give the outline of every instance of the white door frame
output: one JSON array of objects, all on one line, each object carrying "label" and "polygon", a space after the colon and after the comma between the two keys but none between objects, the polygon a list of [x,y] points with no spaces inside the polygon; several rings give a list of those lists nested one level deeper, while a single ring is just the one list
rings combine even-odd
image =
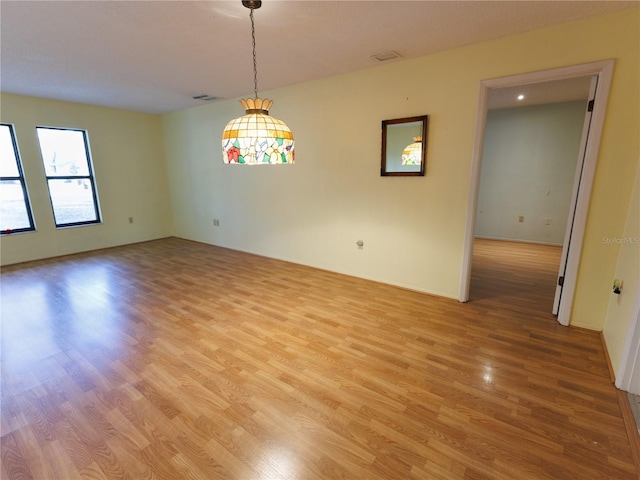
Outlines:
[{"label": "white door frame", "polygon": [[558,322],[564,325],[569,324],[575,290],[577,274],[585,230],[590,197],[601,138],[614,64],[614,59],[601,61],[480,81],[480,83],[471,168],[467,215],[463,252],[463,259],[460,278],[459,301],[464,302],[468,301],[471,276],[471,266],[479,179],[487,112],[487,100],[490,88],[500,88],[594,75],[598,75],[598,89],[593,108],[591,128],[587,144],[581,180],[581,187],[578,195],[575,213],[571,247],[568,253],[563,295],[559,305]]}]

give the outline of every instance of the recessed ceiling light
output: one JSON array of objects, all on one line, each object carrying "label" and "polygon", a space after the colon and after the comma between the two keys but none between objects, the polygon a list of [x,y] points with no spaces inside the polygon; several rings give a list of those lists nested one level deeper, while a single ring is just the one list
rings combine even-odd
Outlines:
[{"label": "recessed ceiling light", "polygon": [[517,99],[518,101],[522,101],[525,97],[523,94],[519,94],[521,95],[518,95]]}]

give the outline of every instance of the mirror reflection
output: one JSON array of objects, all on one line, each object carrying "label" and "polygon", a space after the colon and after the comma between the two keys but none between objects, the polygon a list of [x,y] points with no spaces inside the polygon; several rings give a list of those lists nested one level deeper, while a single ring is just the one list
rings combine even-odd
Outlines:
[{"label": "mirror reflection", "polygon": [[426,136],[428,115],[398,119],[386,120],[382,122],[382,155],[381,176],[424,176],[425,172],[426,152]]}]

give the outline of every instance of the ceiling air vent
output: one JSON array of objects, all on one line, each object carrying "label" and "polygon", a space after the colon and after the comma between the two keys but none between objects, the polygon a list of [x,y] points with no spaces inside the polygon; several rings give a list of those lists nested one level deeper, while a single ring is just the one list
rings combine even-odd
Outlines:
[{"label": "ceiling air vent", "polygon": [[219,100],[222,98],[205,94],[199,94],[197,95],[192,96],[192,99],[197,100],[208,101],[206,102],[212,101]]},{"label": "ceiling air vent", "polygon": [[386,51],[388,52],[379,53],[371,56],[372,59],[383,62],[384,61],[386,61],[402,57],[398,52],[394,51]]}]

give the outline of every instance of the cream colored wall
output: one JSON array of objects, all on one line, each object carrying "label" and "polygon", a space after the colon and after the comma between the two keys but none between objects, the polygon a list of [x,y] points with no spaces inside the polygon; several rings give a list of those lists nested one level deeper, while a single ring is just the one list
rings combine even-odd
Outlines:
[{"label": "cream colored wall", "polygon": [[[244,113],[235,99],[164,115],[165,142],[176,233],[182,237],[358,276],[457,299],[462,258],[473,136],[480,80],[612,58],[616,63],[579,274],[572,324],[602,330],[618,252],[600,242],[601,237],[623,229],[638,155],[639,9],[635,9],[518,35],[349,74],[261,93],[276,100],[271,114],[286,121],[296,137],[296,164],[292,166],[235,166],[222,164],[219,138],[227,120]],[[380,123],[384,119],[430,114],[426,177],[380,178]],[[358,249],[354,242],[364,240],[364,249]],[[221,220],[219,228],[211,225],[214,218]]]},{"label": "cream colored wall", "polygon": [[[0,117],[2,122],[14,124],[37,230],[33,232],[3,236],[1,240],[1,260],[3,265],[164,237],[171,234],[171,215],[163,147],[161,121],[160,116],[2,93],[0,100]],[[35,130],[36,125],[86,129],[88,133],[103,220],[103,224],[60,229],[55,228],[50,202]],[[134,218],[134,224],[127,223],[129,216]]]},{"label": "cream colored wall", "polygon": [[[586,100],[491,110],[487,113],[476,213],[475,236],[480,237],[563,245],[587,104]],[[519,222],[519,215],[524,216],[524,222]],[[545,224],[545,219],[549,219],[549,224]]]},{"label": "cream colored wall", "polygon": [[[623,13],[529,33],[430,56],[270,92],[267,96],[277,99],[271,113],[286,120],[296,136],[296,166],[244,167],[222,165],[219,150],[219,135],[227,120],[242,113],[234,100],[165,116],[165,136],[178,234],[194,239],[457,298],[473,130],[478,84],[481,79],[616,57],[617,61],[580,275],[573,324],[602,329],[611,274],[615,265],[615,252],[609,252],[596,242],[607,227],[624,225],[624,215],[611,210],[613,197],[625,206],[629,200],[631,170],[638,151],[637,139],[630,133],[637,128],[638,68],[637,9]],[[380,120],[429,113],[430,119],[426,178],[379,178]],[[365,241],[364,249],[358,250],[354,244],[359,238]],[[222,226],[213,228],[211,219],[219,218]]]},{"label": "cream colored wall", "polygon": [[614,274],[615,278],[623,281],[622,293],[618,295],[611,293],[611,286],[603,333],[610,358],[614,371],[618,371],[629,325],[634,314],[634,305],[637,300],[635,297],[639,291],[640,277],[640,162],[636,172],[632,198],[629,205],[626,222],[624,229],[602,238],[602,243],[608,248],[618,252],[617,263]]}]

